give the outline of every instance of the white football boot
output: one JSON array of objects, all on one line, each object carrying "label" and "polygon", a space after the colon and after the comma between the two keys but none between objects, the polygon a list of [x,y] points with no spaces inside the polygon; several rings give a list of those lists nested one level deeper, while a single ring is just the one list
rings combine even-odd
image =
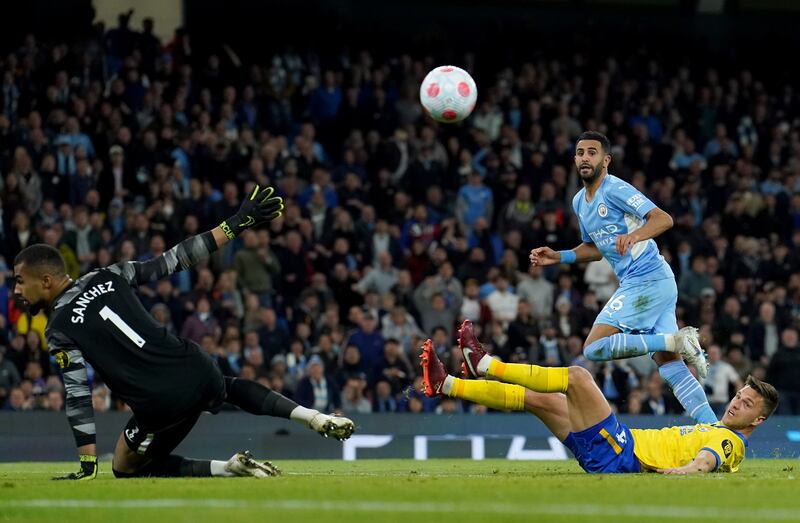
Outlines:
[{"label": "white football boot", "polygon": [[701,378],[705,379],[708,372],[708,365],[705,354],[700,344],[698,333],[698,329],[694,327],[688,326],[680,330],[675,336],[677,351],[683,358],[688,363],[694,366]]},{"label": "white football boot", "polygon": [[326,437],[332,437],[338,440],[343,441],[349,438],[353,433],[355,429],[354,423],[349,418],[319,413],[312,418],[309,423],[310,428],[320,434]]},{"label": "white football boot", "polygon": [[246,451],[237,453],[228,460],[225,466],[225,470],[237,476],[247,476],[261,478],[281,475],[281,471],[269,461],[256,461],[249,451]]}]

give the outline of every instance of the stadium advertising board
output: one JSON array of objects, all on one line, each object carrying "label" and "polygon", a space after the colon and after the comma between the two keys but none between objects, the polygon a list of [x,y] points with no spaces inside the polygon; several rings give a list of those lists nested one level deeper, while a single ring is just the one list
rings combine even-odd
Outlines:
[{"label": "stadium advertising board", "polygon": [[[231,412],[224,412],[214,416],[206,414],[176,452],[189,456],[227,456],[236,450],[249,449],[256,455],[277,459],[339,459],[350,460],[389,458],[428,459],[443,458],[531,460],[565,460],[571,457],[569,452],[535,417],[515,414],[465,415],[446,415],[373,414],[353,416],[357,426],[356,436],[343,443],[323,439],[290,421]],[[21,461],[68,461],[75,458],[74,442],[63,413],[2,413],[0,417],[0,462]],[[755,433],[748,448],[748,457],[771,458],[800,458],[800,417],[773,417]],[[116,439],[128,420],[130,414],[113,412],[97,414],[98,451],[101,456],[111,454]],[[652,416],[630,416],[620,418],[632,427],[649,428],[688,424],[689,419]]]}]

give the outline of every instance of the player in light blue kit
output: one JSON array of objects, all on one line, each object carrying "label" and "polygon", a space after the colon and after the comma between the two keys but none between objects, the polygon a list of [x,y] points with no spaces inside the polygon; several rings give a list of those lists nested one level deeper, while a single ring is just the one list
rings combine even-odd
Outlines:
[{"label": "player in light blue kit", "polygon": [[584,354],[589,360],[600,361],[627,358],[652,353],[660,373],[689,415],[700,423],[713,423],[718,421],[709,405],[703,389],[679,356],[695,367],[702,378],[707,375],[707,363],[694,326],[678,329],[675,313],[677,288],[673,272],[661,255],[653,239],[673,226],[672,218],[630,184],[611,174],[607,170],[611,160],[609,140],[604,134],[590,131],[582,133],[576,145],[575,163],[584,186],[573,199],[573,208],[580,222],[582,243],[572,250],[556,252],[547,247],[534,248],[530,255],[531,264],[542,266],[563,263],[580,263],[606,259],[611,265],[619,281],[618,289],[599,314],[584,344]]}]

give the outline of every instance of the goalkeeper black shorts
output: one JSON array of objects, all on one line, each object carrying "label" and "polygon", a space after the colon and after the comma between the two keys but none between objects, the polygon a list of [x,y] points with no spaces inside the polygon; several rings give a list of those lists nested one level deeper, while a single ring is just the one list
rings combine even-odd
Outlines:
[{"label": "goalkeeper black shorts", "polygon": [[123,433],[126,444],[133,452],[152,458],[164,457],[170,454],[185,438],[194,426],[202,412],[217,413],[223,405],[226,396],[224,380],[220,372],[218,380],[214,379],[210,382],[205,391],[200,391],[198,403],[181,410],[186,414],[170,419],[165,418],[157,412],[144,412],[136,411],[127,424]]}]

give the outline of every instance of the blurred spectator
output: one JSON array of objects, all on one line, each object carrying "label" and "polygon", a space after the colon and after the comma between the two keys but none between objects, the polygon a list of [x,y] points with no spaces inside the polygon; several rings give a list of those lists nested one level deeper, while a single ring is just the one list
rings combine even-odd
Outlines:
[{"label": "blurred spectator", "polygon": [[243,248],[237,251],[234,257],[234,268],[244,291],[252,293],[257,295],[262,306],[268,307],[272,306],[272,296],[274,289],[273,278],[281,272],[281,267],[278,258],[270,248],[268,234],[265,230],[266,242],[259,241],[259,233],[248,229],[242,235]]},{"label": "blurred spectator", "polygon": [[705,388],[710,405],[719,418],[723,416],[725,408],[732,396],[731,392],[740,389],[744,384],[738,373],[735,370],[728,362],[722,359],[722,349],[717,345],[710,345],[707,350],[707,357],[709,365],[708,371],[708,375],[705,381]]},{"label": "blurred spectator", "polygon": [[430,398],[423,393],[423,387],[422,376],[418,375],[411,386],[405,389],[400,396],[398,407],[398,412],[421,413],[427,413],[432,412],[436,409],[437,401],[435,398]]},{"label": "blurred spectator", "polygon": [[781,345],[771,360],[767,372],[767,380],[777,388],[780,394],[779,413],[789,415],[800,415],[800,377],[800,344],[798,340],[798,331],[794,328],[785,328],[781,335]]},{"label": "blurred spectator", "polygon": [[501,237],[489,228],[490,220],[482,216],[476,218],[473,224],[472,229],[468,236],[468,248],[480,247],[487,256],[490,262],[496,265],[499,264],[503,253]]},{"label": "blurred spectator", "polygon": [[341,361],[335,376],[338,385],[341,389],[350,377],[355,376],[362,376],[366,380],[367,376],[363,369],[360,352],[356,345],[348,344],[342,352]]},{"label": "blurred spectator", "polygon": [[383,379],[376,382],[374,389],[375,390],[372,403],[372,411],[378,413],[387,413],[396,412],[398,408],[397,400],[393,397],[391,384],[386,380]]},{"label": "blurred spectator", "polygon": [[724,302],[715,326],[715,339],[722,344],[728,344],[734,331],[738,329],[742,323],[741,308],[740,302],[734,297],[730,295]]},{"label": "blurred spectator", "polygon": [[378,262],[377,266],[371,269],[353,288],[362,294],[364,294],[369,291],[374,291],[380,294],[385,294],[391,290],[398,280],[398,270],[392,266],[392,259],[391,254],[387,251],[382,251],[378,256]]},{"label": "blurred spectator", "polygon": [[578,315],[572,312],[572,306],[568,298],[562,295],[556,301],[556,311],[552,319],[553,326],[554,324],[560,337],[566,338],[572,335],[581,335],[583,334],[580,328]]},{"label": "blurred spectator", "polygon": [[359,327],[350,334],[346,343],[357,346],[360,356],[360,364],[362,369],[371,369],[381,357],[384,351],[384,340],[377,328],[377,316],[372,312],[368,310],[363,313],[359,322]]},{"label": "blurred spectator", "polygon": [[347,378],[342,391],[342,411],[346,414],[367,414],[372,411],[372,407],[369,401],[364,395],[367,384],[366,376],[362,373],[357,375],[353,375]]},{"label": "blurred spectator", "polygon": [[218,326],[216,318],[211,315],[210,304],[208,298],[202,297],[197,301],[195,313],[188,317],[184,323],[181,332],[181,336],[190,339],[198,344],[204,334],[209,334],[215,335]]},{"label": "blurred spectator", "polygon": [[516,319],[519,301],[519,297],[514,293],[510,287],[507,279],[500,275],[494,282],[495,290],[488,295],[486,299],[487,304],[492,314],[493,319],[500,321],[505,325]]},{"label": "blurred spectator", "polygon": [[606,260],[592,261],[587,266],[584,276],[584,281],[595,294],[598,300],[605,303],[610,299],[617,288],[618,284],[616,275],[610,265]]},{"label": "blurred spectator", "polygon": [[751,373],[753,366],[752,361],[748,359],[742,347],[737,345],[731,345],[728,351],[728,361],[735,370],[741,379],[745,379]]},{"label": "blurred spectator", "polygon": [[498,229],[502,234],[512,229],[521,231],[529,227],[536,214],[536,209],[531,196],[531,189],[529,185],[519,185],[516,189],[515,198],[507,203],[498,216]]},{"label": "blurred spectator", "polygon": [[[639,381],[631,369],[623,359],[618,361],[602,362],[596,376],[600,388],[607,400],[620,411],[624,411],[627,406],[626,402],[631,390],[638,387]],[[647,383],[648,399],[643,403],[642,413],[649,409],[651,414],[665,414],[665,402],[663,388],[663,381],[657,373],[653,373]]]},{"label": "blurred spectator", "polygon": [[397,395],[409,385],[413,378],[413,372],[410,364],[406,357],[398,340],[393,338],[385,340],[383,356],[375,363],[372,369],[372,383],[376,383],[381,380],[385,380],[389,382],[392,390],[392,394]]},{"label": "blurred spectator", "polygon": [[282,279],[281,286],[284,303],[294,303],[297,298],[308,282],[309,274],[311,270],[311,264],[304,246],[302,237],[298,231],[288,231],[286,234],[286,246],[278,255],[281,268]]},{"label": "blurred spectator", "polygon": [[108,411],[111,407],[111,396],[108,388],[103,385],[94,387],[92,391],[92,406],[95,412],[100,413]]},{"label": "blurred spectator", "polygon": [[691,265],[691,269],[680,276],[679,285],[679,295],[681,300],[688,303],[695,303],[699,298],[703,289],[712,287],[712,282],[707,273],[707,263],[705,257],[701,256],[695,256],[692,260]]},{"label": "blurred spectator", "polygon": [[474,171],[469,175],[468,184],[463,186],[459,190],[456,205],[456,216],[459,222],[465,231],[471,231],[477,219],[482,217],[486,220],[491,220],[493,213],[493,195],[491,190],[483,184],[482,176],[479,172]]},{"label": "blurred spectator", "polygon": [[770,302],[763,302],[758,309],[758,317],[756,321],[752,323],[746,340],[750,350],[750,357],[754,362],[759,362],[763,365],[777,352],[780,341],[779,338],[779,326],[776,321],[774,304]]},{"label": "blurred spectator", "polygon": [[279,322],[274,309],[261,307],[259,310],[259,317],[260,326],[257,331],[259,339],[259,343],[268,353],[264,355],[269,361],[276,355],[288,352],[290,337],[287,328]]},{"label": "blurred spectator", "polygon": [[384,315],[381,321],[382,328],[381,333],[384,339],[393,339],[398,340],[401,344],[404,352],[408,354],[412,351],[411,342],[412,338],[417,337],[425,337],[416,322],[412,315],[408,313],[404,307],[400,306],[395,306],[388,314]]},{"label": "blurred spectator", "polygon": [[16,366],[12,362],[5,358],[6,347],[0,346],[0,404],[5,402],[9,395],[10,390],[18,386],[21,378]]},{"label": "blurred spectator", "polygon": [[64,410],[64,398],[62,392],[59,390],[52,390],[47,393],[46,400],[46,410],[58,412]]},{"label": "blurred spectator", "polygon": [[452,307],[448,309],[445,297],[440,293],[431,294],[431,289],[435,283],[433,277],[429,277],[419,286],[415,292],[415,299],[416,307],[422,318],[422,326],[424,333],[432,332],[435,328],[440,327],[444,329],[447,337],[451,338],[457,313],[457,309]]},{"label": "blurred spectator", "polygon": [[32,410],[33,406],[32,398],[27,398],[22,388],[18,387],[15,387],[10,389],[7,399],[3,407],[3,410],[16,411],[23,411]]},{"label": "blurred spectator", "polygon": [[157,324],[162,327],[168,332],[174,335],[177,335],[170,317],[170,311],[166,305],[158,303],[151,308],[150,312]]},{"label": "blurred spectator", "polygon": [[682,408],[675,398],[671,394],[667,394],[664,382],[658,372],[654,370],[644,383],[644,387],[645,395],[642,401],[641,414],[648,414],[662,415],[666,414],[679,414],[683,412]]},{"label": "blurred spectator", "polygon": [[340,408],[341,402],[339,391],[324,373],[323,361],[316,355],[309,360],[306,370],[306,377],[300,380],[296,387],[295,399],[300,405],[318,410],[322,412],[329,412]]},{"label": "blurred spectator", "polygon": [[543,268],[539,266],[528,265],[528,275],[521,278],[520,282],[517,288],[517,292],[519,299],[527,302],[531,305],[531,312],[535,318],[542,319],[549,316],[553,310],[553,304],[554,284],[543,277]]}]

